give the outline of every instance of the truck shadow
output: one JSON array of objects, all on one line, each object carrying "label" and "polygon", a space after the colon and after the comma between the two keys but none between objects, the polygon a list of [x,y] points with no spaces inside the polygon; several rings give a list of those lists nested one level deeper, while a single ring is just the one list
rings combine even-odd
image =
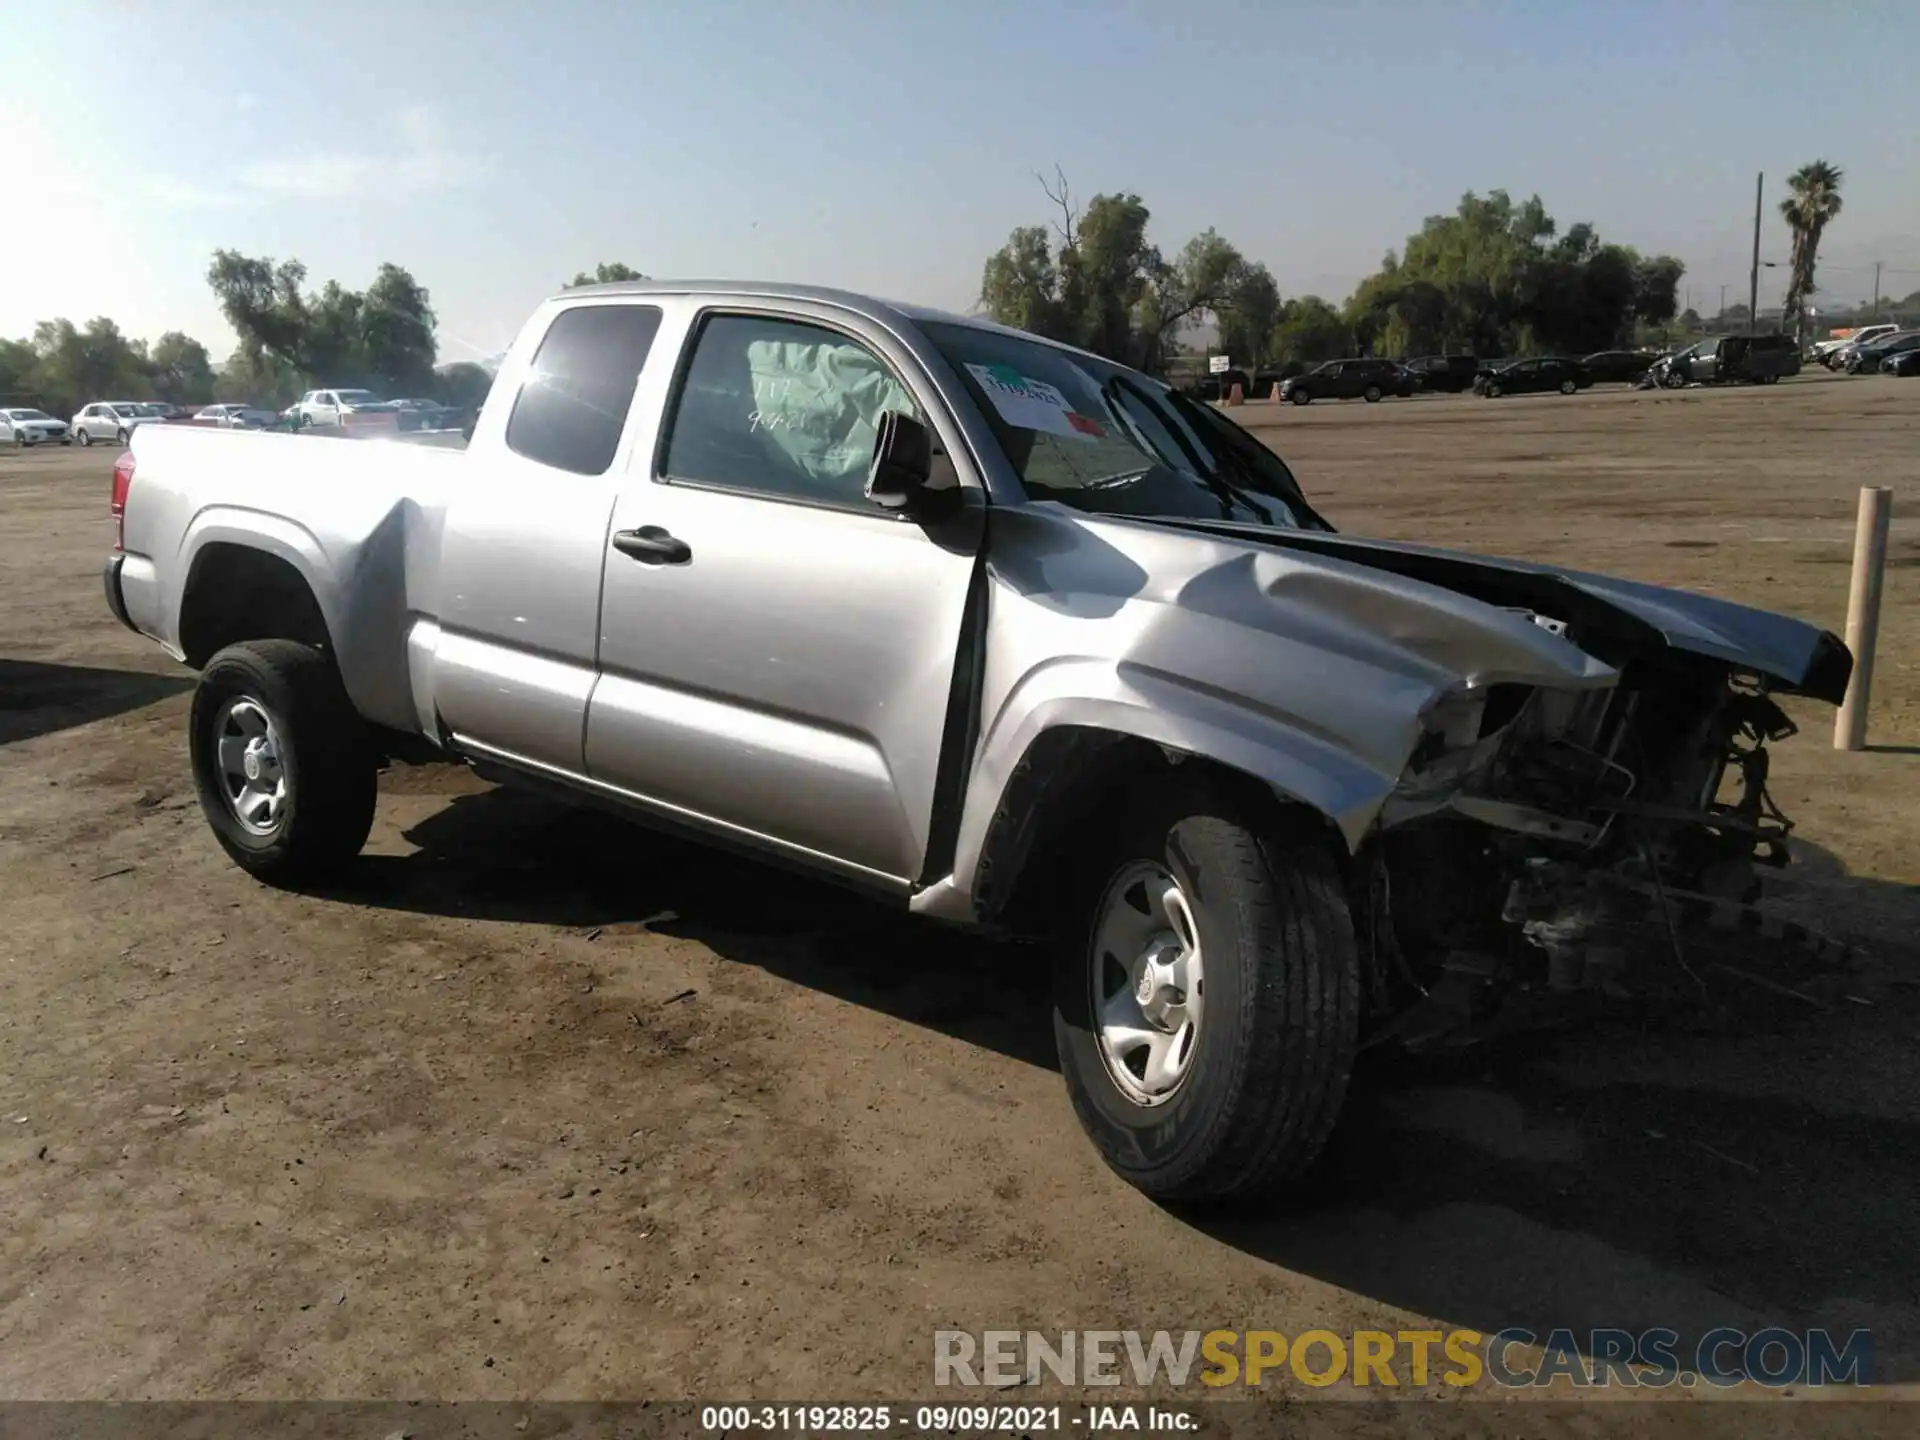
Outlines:
[{"label": "truck shadow", "polygon": [[[1714,1327],[1871,1330],[1874,1380],[1920,1380],[1920,997],[1910,969],[1873,988],[1874,1003],[1817,1011],[1787,1001],[1749,1007],[1733,1033],[1700,1034],[1679,1019],[1515,1039],[1456,1060],[1365,1057],[1346,1114],[1315,1174],[1297,1197],[1256,1214],[1179,1213],[1183,1221],[1237,1250],[1406,1310],[1489,1333],[1518,1326],[1544,1338],[1553,1330],[1670,1328],[1681,1334],[1680,1356]],[[1055,1069],[1043,956],[909,919],[845,891],[513,791],[461,796],[406,832],[417,855],[365,858],[347,899],[390,908],[618,931],[670,911],[649,928],[700,940],[720,956],[1036,1066]],[[1829,853],[1804,856],[1835,930],[1834,904],[1920,935],[1920,892],[1848,875]]]},{"label": "truck shadow", "polygon": [[78,726],[132,710],[191,688],[191,678],[25,660],[0,659],[0,746]]},{"label": "truck shadow", "polygon": [[502,788],[457,797],[404,832],[419,851],[406,857],[363,855],[344,898],[375,906],[473,918],[619,931],[670,911],[675,918],[650,924],[649,929],[697,940],[723,957],[1039,1067],[1055,1067],[1045,970],[1027,947],[990,943],[959,930],[916,919],[848,890],[721,850],[656,834],[609,815],[566,806],[529,792]]}]

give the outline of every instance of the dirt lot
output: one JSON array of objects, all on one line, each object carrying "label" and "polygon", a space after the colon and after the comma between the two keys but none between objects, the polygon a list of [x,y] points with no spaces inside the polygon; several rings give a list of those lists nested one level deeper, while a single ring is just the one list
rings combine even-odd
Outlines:
[{"label": "dirt lot", "polygon": [[[1783,906],[1870,946],[1861,1004],[1767,1011],[1745,1037],[1623,1031],[1513,1046],[1464,1066],[1379,1066],[1367,1074],[1314,1192],[1288,1210],[1227,1223],[1161,1211],[1109,1177],[1080,1138],[1052,1065],[1043,986],[1024,955],[897,919],[827,889],[494,790],[449,767],[391,773],[368,857],[349,888],[320,897],[262,890],[223,859],[194,808],[184,751],[187,675],[108,617],[99,592],[110,452],[0,453],[0,1329],[0,1397],[925,1396],[935,1327],[1473,1327],[1870,1326],[1881,1379],[1920,1381],[1920,968],[1920,519],[1896,518],[1871,754],[1832,752],[1830,709],[1797,706],[1806,733],[1777,751],[1775,792],[1807,840]],[[1766,390],[1244,408],[1341,528],[1565,561],[1715,592],[1842,626],[1857,485],[1910,480],[1920,447],[1920,383],[1813,380]]]}]

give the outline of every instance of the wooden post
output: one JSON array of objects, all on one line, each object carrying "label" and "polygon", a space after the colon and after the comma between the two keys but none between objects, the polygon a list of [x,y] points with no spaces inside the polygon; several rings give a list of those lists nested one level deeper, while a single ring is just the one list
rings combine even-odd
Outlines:
[{"label": "wooden post", "polygon": [[1866,745],[1869,705],[1891,513],[1891,489],[1887,486],[1863,487],[1860,493],[1845,640],[1855,661],[1849,686],[1835,722],[1834,748],[1860,752]]}]

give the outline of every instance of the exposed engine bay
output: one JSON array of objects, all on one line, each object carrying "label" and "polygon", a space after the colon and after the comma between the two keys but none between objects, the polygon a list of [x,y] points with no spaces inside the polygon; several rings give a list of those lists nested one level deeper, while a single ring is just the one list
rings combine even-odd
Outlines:
[{"label": "exposed engine bay", "polygon": [[1709,985],[1697,965],[1703,928],[1762,931],[1830,961],[1842,948],[1807,932],[1784,934],[1754,910],[1764,870],[1787,865],[1790,823],[1768,794],[1768,745],[1796,733],[1763,676],[1682,651],[1623,643],[1617,635],[1582,634],[1559,619],[1527,611],[1529,618],[1620,669],[1617,687],[1574,693],[1497,684],[1451,694],[1428,715],[1428,730],[1358,861],[1355,912],[1374,1038],[1418,1045],[1457,1044],[1575,997],[1627,999],[1704,995]]}]

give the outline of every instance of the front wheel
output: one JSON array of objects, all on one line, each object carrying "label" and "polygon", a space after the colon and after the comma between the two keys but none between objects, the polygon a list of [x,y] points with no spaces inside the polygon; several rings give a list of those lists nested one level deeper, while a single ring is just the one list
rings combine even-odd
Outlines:
[{"label": "front wheel", "polygon": [[217,653],[202,671],[190,714],[190,755],[201,807],[219,843],[240,867],[264,882],[290,886],[331,875],[357,856],[370,830],[377,790],[377,757],[330,658],[313,647],[276,639],[237,643]]},{"label": "front wheel", "polygon": [[83,429],[76,432],[76,437],[79,444],[83,447],[89,447],[92,443],[92,439],[88,431]]},{"label": "front wheel", "polygon": [[1289,396],[1291,403],[1297,406],[1304,406],[1310,403],[1312,397],[1310,393],[1303,389],[1294,389]]},{"label": "front wheel", "polygon": [[117,430],[115,438],[117,444],[124,448],[129,443],[129,431],[124,428]]},{"label": "front wheel", "polygon": [[1344,1100],[1356,1046],[1359,994],[1353,929],[1332,855],[1315,833],[1282,834],[1224,792],[1169,780],[1130,799],[1075,891],[1083,922],[1056,962],[1054,1027],[1062,1070],[1077,1117],[1110,1168],[1142,1192],[1162,1200],[1240,1201],[1271,1193],[1297,1181],[1320,1152]]},{"label": "front wheel", "polygon": [[1485,388],[1484,393],[1487,398],[1499,398],[1502,393],[1502,388],[1500,384],[1496,383],[1488,383]]}]

